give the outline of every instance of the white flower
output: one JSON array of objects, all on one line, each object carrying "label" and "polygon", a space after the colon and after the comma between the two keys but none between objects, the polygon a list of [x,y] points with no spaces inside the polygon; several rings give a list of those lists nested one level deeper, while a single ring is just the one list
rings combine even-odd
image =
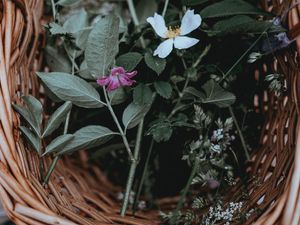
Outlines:
[{"label": "white flower", "polygon": [[163,41],[157,48],[154,52],[154,56],[158,55],[158,57],[163,58],[167,57],[171,53],[173,46],[178,49],[186,49],[192,47],[200,41],[197,39],[184,36],[196,29],[201,25],[202,19],[199,14],[194,14],[194,10],[188,10],[185,14],[182,19],[180,27],[171,27],[167,28],[165,22],[164,18],[160,15],[155,12],[154,17],[148,17],[146,22],[150,23],[157,35],[167,40]]}]

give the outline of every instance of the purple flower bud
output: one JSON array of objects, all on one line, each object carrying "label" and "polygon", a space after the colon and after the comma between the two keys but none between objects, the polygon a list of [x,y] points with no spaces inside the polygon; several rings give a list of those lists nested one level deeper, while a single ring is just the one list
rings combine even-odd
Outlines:
[{"label": "purple flower bud", "polygon": [[112,91],[117,89],[122,86],[132,86],[136,81],[130,79],[137,75],[137,71],[128,72],[127,73],[123,67],[116,67],[112,69],[110,74],[102,77],[103,78],[98,79],[97,82],[100,86],[107,86],[107,91]]}]

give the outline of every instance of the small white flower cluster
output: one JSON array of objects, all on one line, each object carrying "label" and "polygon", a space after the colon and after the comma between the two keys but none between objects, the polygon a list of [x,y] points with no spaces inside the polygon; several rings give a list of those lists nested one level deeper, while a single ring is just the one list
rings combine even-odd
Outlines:
[{"label": "small white flower cluster", "polygon": [[202,222],[202,224],[207,225],[213,225],[217,223],[224,222],[224,225],[229,225],[231,221],[232,222],[234,217],[236,213],[240,212],[243,205],[243,202],[239,202],[235,203],[236,202],[230,202],[228,206],[225,210],[222,208],[221,204],[217,204],[215,207],[211,207],[209,208],[209,212]]}]

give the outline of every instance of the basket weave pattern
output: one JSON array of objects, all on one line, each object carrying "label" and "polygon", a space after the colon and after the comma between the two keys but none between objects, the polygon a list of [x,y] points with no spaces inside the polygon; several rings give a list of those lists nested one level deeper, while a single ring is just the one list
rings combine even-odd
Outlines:
[{"label": "basket weave pattern", "polygon": [[[20,97],[29,94],[40,96],[46,106],[47,101],[40,92],[40,86],[34,73],[41,68],[42,56],[40,52],[45,40],[42,28],[43,0],[1,0],[0,5],[0,117],[1,122],[0,131],[0,198],[9,217],[17,224],[117,224],[150,225],[159,223],[158,212],[137,213],[134,218],[129,213],[125,218],[119,215],[119,204],[115,199],[116,193],[122,190],[112,185],[97,167],[87,163],[87,158],[84,152],[75,157],[64,158],[59,163],[50,180],[48,187],[44,188],[40,183],[39,162],[37,155],[25,148],[26,144],[21,138],[18,130],[19,124],[19,119],[12,109],[11,102],[21,104]],[[259,186],[256,179],[249,180],[249,198],[243,210],[247,212],[250,208],[259,207],[264,213],[258,218],[253,214],[246,223],[267,224],[273,225],[278,224],[300,224],[300,201],[299,197],[300,179],[300,121],[300,71],[299,66],[300,38],[296,42],[298,52],[289,50],[277,56],[275,62],[263,64],[254,74],[257,81],[262,80],[266,74],[275,72],[284,74],[287,84],[287,92],[282,98],[266,92],[257,93],[254,103],[257,111],[264,113],[266,119],[261,133],[261,147],[252,154],[252,158],[249,168],[250,177],[259,177],[260,181]],[[296,0],[270,1],[261,1],[262,8],[280,15],[286,15],[291,37],[295,39],[300,33],[300,25],[299,21],[300,5],[293,6]],[[230,195],[230,201],[237,200],[240,188],[238,184]],[[162,203],[168,202],[167,208],[176,202],[171,199],[158,201]],[[50,160],[48,159],[43,162],[49,167]],[[287,11],[292,6],[291,10]]]}]

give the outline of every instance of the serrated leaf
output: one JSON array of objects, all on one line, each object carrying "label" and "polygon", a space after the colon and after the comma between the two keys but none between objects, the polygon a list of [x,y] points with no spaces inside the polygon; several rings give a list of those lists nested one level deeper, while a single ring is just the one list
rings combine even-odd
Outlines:
[{"label": "serrated leaf", "polygon": [[72,107],[72,103],[69,101],[67,101],[54,112],[49,119],[45,127],[42,137],[46,137],[49,135],[61,125],[61,123],[65,121],[67,115],[70,111]]},{"label": "serrated leaf", "polygon": [[79,2],[80,1],[82,0],[59,0],[56,4],[63,6],[70,6],[74,4]]},{"label": "serrated leaf", "polygon": [[141,83],[142,84],[137,85],[134,89],[133,94],[133,99],[134,103],[139,105],[150,104],[152,101],[152,92],[150,88],[146,85]]},{"label": "serrated leaf", "polygon": [[143,57],[140,53],[136,52],[131,52],[124,54],[120,56],[116,59],[116,65],[123,67],[126,71],[130,71],[134,70],[137,65],[139,64]]},{"label": "serrated leaf", "polygon": [[232,34],[251,33],[255,34],[256,33],[261,33],[269,29],[268,32],[278,32],[282,30],[282,28],[278,27],[272,26],[272,23],[267,21],[258,21],[248,16],[244,15],[238,15],[225,20],[222,20],[216,23],[213,27],[209,34],[210,35],[219,35],[217,36]]},{"label": "serrated leaf", "polygon": [[29,142],[30,144],[38,154],[41,154],[41,141],[39,137],[35,134],[28,128],[23,126],[20,126],[20,129],[21,131]]},{"label": "serrated leaf", "polygon": [[111,139],[113,135],[114,135],[118,134],[111,131],[111,130],[105,127],[101,126],[91,125],[80,129],[73,134],[75,138],[70,141],[59,153],[60,154],[69,154],[79,150],[85,149],[89,149],[103,144]]},{"label": "serrated leaf", "polygon": [[146,19],[149,17],[154,15],[154,13],[158,11],[158,6],[156,2],[157,1],[151,0],[153,1],[145,0],[140,0],[137,5],[136,8],[137,16],[140,22],[142,23],[146,23]]},{"label": "serrated leaf", "polygon": [[205,98],[205,94],[202,92],[198,90],[193,87],[188,87],[186,88],[185,88],[184,92],[184,96],[187,97],[190,95],[192,95],[192,96],[200,99],[204,99]]},{"label": "serrated leaf", "polygon": [[39,136],[40,134],[39,126],[33,116],[27,108],[13,104],[14,105],[12,105],[15,111],[19,113],[24,120],[28,123],[33,130],[34,130],[35,134]]},{"label": "serrated leaf", "polygon": [[150,68],[158,74],[158,75],[162,73],[166,66],[166,60],[152,55],[151,53],[146,53],[144,57],[146,63],[149,68]]},{"label": "serrated leaf", "polygon": [[158,81],[154,83],[154,86],[158,94],[162,97],[168,99],[171,97],[172,93],[172,87],[168,82]]},{"label": "serrated leaf", "polygon": [[209,81],[205,83],[202,87],[202,88],[205,92],[206,96],[206,98],[201,101],[204,103],[208,103],[213,104],[221,108],[227,107],[231,105],[235,102],[236,98],[234,94],[225,90],[218,84],[213,80],[209,80]]},{"label": "serrated leaf", "polygon": [[84,80],[78,77],[65,73],[54,72],[50,73],[38,72],[37,74],[42,81],[44,85],[46,85],[56,96],[65,101],[71,101],[75,105],[86,108],[99,108],[103,106],[103,104],[100,99],[100,96],[93,86]]},{"label": "serrated leaf", "polygon": [[90,34],[89,33],[88,41],[85,53],[85,58],[88,67],[92,75],[97,78],[107,74],[109,68],[113,63],[118,52],[118,48],[119,42],[118,44],[119,28],[119,20],[115,15],[110,15],[100,19],[96,24]]},{"label": "serrated leaf", "polygon": [[48,45],[45,49],[45,55],[48,67],[49,66],[51,70],[51,71],[60,72],[64,72],[69,73],[71,70],[71,64],[68,58],[62,54],[58,52],[58,50]]},{"label": "serrated leaf", "polygon": [[30,95],[26,96],[23,96],[22,98],[32,116],[36,122],[36,123],[39,127],[38,127],[40,131],[40,127],[40,126],[42,122],[43,118],[43,107],[41,103],[34,97]]},{"label": "serrated leaf", "polygon": [[126,108],[123,113],[122,119],[123,125],[124,123],[125,130],[128,129],[130,129],[134,127],[139,124],[139,123],[145,116],[150,109],[151,108],[151,104],[144,105],[140,105],[132,103],[126,107]]},{"label": "serrated leaf", "polygon": [[266,13],[266,12],[247,2],[242,0],[224,0],[220,2],[218,2],[208,6],[201,11],[200,14],[202,18],[211,18],[228,16],[245,14],[252,15],[266,15],[270,16],[272,14]]},{"label": "serrated leaf", "polygon": [[159,143],[160,142],[167,141],[171,138],[173,131],[172,126],[168,121],[164,121],[162,122],[158,122],[153,125],[152,125],[147,133],[147,135],[152,135],[153,139],[157,142]]},{"label": "serrated leaf", "polygon": [[59,136],[53,140],[52,141],[46,148],[44,154],[42,155],[46,155],[52,153],[58,153],[63,149],[74,139],[74,135],[70,134],[67,134]]}]

